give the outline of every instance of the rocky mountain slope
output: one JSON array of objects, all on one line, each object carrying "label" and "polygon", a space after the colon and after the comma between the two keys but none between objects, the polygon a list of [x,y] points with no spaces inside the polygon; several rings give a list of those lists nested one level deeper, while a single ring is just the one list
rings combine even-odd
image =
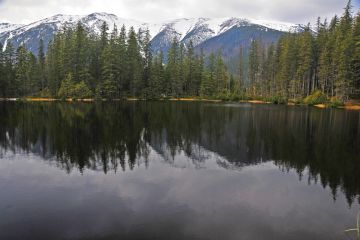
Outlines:
[{"label": "rocky mountain slope", "polygon": [[26,25],[21,25],[5,23],[0,23],[0,41],[4,49],[10,40],[15,47],[23,44],[34,53],[38,52],[39,40],[43,39],[46,45],[53,38],[54,34],[65,26],[73,27],[80,21],[86,28],[96,33],[100,33],[100,27],[104,21],[108,24],[111,31],[115,24],[119,29],[123,24],[128,29],[132,26],[136,29],[149,29],[152,37],[152,48],[155,53],[160,51],[167,52],[175,36],[182,43],[186,44],[192,41],[197,49],[202,48],[206,54],[212,51],[222,50],[225,56],[230,58],[236,56],[237,49],[241,46],[248,47],[252,39],[256,39],[261,38],[264,43],[275,42],[280,36],[286,32],[297,32],[303,29],[303,25],[258,20],[241,18],[214,18],[216,19],[204,18],[178,19],[170,21],[155,23],[145,23],[134,20],[122,19],[113,14],[103,13],[94,13],[86,16],[72,15],[57,15]]}]

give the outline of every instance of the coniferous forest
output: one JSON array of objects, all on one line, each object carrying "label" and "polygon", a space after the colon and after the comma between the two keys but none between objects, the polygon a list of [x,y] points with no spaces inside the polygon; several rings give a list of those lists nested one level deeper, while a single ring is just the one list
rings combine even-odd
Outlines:
[{"label": "coniferous forest", "polygon": [[17,50],[9,41],[4,51],[0,51],[0,98],[17,97],[89,98],[106,99],[120,99],[128,97],[135,97],[145,99],[192,97],[211,98],[228,100],[251,99],[267,100],[278,103],[290,101],[311,103],[326,102],[340,103],[360,97],[360,12],[353,14],[350,0],[341,17],[335,16],[330,21],[318,19],[316,28],[306,27],[301,33],[285,33],[276,44],[264,44],[259,40],[253,40],[249,52],[240,47],[238,63],[232,65],[238,66],[236,70],[229,71],[220,51],[205,56],[201,50],[195,49],[191,42],[186,47],[175,38],[168,53],[152,53],[149,31],[144,31],[114,27],[113,31],[109,33],[109,27],[104,23],[99,36],[87,30],[79,23],[75,29],[65,28],[57,33],[46,49],[41,39],[37,57],[21,45]]}]

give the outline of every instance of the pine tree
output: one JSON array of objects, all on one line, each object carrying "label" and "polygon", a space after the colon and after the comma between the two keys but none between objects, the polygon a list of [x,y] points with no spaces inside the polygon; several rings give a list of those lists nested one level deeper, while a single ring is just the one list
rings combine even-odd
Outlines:
[{"label": "pine tree", "polygon": [[186,58],[184,64],[185,70],[185,77],[184,90],[186,94],[186,95],[195,96],[198,94],[198,90],[199,86],[198,82],[195,77],[196,67],[196,63],[194,49],[193,43],[190,39],[190,41],[187,47],[187,53]]},{"label": "pine tree", "polygon": [[360,12],[359,12],[356,17],[354,22],[353,31],[353,43],[354,48],[352,64],[353,74],[353,79],[354,81],[352,87],[352,91],[353,97],[358,98],[360,98]]},{"label": "pine tree", "polygon": [[153,56],[152,55],[151,42],[151,38],[149,30],[147,29],[145,33],[145,35],[142,41],[142,46],[144,59],[143,76],[143,85],[144,83],[143,90],[143,94],[146,99],[148,95],[150,95],[151,90],[149,88],[150,80],[152,72],[152,60]]},{"label": "pine tree", "polygon": [[276,84],[277,86],[276,94],[282,98],[287,99],[294,96],[294,94],[297,90],[297,86],[296,73],[298,65],[298,46],[299,42],[294,34],[289,34],[282,39],[279,43],[278,63],[279,67],[278,73],[276,75],[277,79],[278,79]]},{"label": "pine tree", "polygon": [[337,98],[342,100],[346,100],[349,98],[350,90],[353,78],[351,68],[351,63],[353,51],[352,40],[352,26],[351,5],[351,1],[349,0],[342,17],[340,20],[336,35],[336,46],[335,53],[337,57],[337,63],[336,61],[337,69],[337,76],[335,82],[335,89]]},{"label": "pine tree", "polygon": [[40,39],[39,43],[38,56],[37,54],[38,62],[38,79],[41,84],[41,90],[44,90],[46,84],[45,73],[45,59],[44,44],[43,39]]},{"label": "pine tree", "polygon": [[240,46],[239,53],[238,73],[238,79],[235,84],[234,87],[234,92],[238,94],[240,94],[244,91],[245,87],[245,74],[244,67],[245,69],[244,62],[244,50],[242,46]]},{"label": "pine tree", "polygon": [[201,88],[200,93],[202,97],[210,97],[214,96],[214,91],[215,85],[213,79],[211,79],[211,75],[207,72],[204,72],[202,76],[201,84]]},{"label": "pine tree", "polygon": [[328,96],[333,97],[335,94],[334,86],[336,75],[336,69],[337,67],[335,59],[336,59],[335,51],[336,45],[336,28],[339,20],[336,15],[331,21],[328,29],[326,28],[324,48],[320,54],[319,59],[319,65],[318,69],[319,81],[320,89]]},{"label": "pine tree", "polygon": [[142,57],[140,53],[140,48],[138,42],[137,36],[134,30],[134,28],[131,28],[128,35],[127,48],[127,54],[128,64],[127,62],[128,67],[127,71],[128,81],[130,88],[130,92],[133,97],[138,96],[141,92],[144,86],[142,76]]},{"label": "pine tree", "polygon": [[[49,43],[48,50],[46,58],[46,71],[47,75],[49,92],[50,92],[51,96],[56,96],[62,80],[65,78],[64,63],[64,49],[64,43],[63,34],[61,33],[57,33],[59,34],[56,34],[53,41]],[[72,62],[72,57],[67,60]]]},{"label": "pine tree", "polygon": [[17,59],[15,67],[15,78],[11,85],[11,91],[13,95],[19,97],[19,96],[23,96],[28,92],[29,86],[28,67],[28,55],[25,46],[21,45],[17,50]]},{"label": "pine tree", "polygon": [[108,43],[108,32],[109,28],[106,22],[104,21],[102,25],[101,24],[100,35],[100,51],[102,52],[104,50]]},{"label": "pine tree", "polygon": [[200,94],[201,88],[201,82],[205,73],[205,56],[202,48],[200,51],[200,53],[197,59],[196,67],[196,71],[195,78],[198,79],[197,84],[197,96],[201,95]]},{"label": "pine tree", "polygon": [[201,91],[201,95],[205,97],[212,97],[216,95],[218,88],[217,90],[218,85],[216,79],[216,57],[214,53],[211,53],[208,60],[207,71],[202,73]]},{"label": "pine tree", "polygon": [[117,69],[116,63],[115,61],[116,57],[113,50],[114,44],[110,43],[111,44],[107,45],[103,51],[101,59],[102,59],[102,73],[101,77],[102,81],[99,84],[97,89],[97,93],[98,97],[110,99],[112,99],[116,98],[118,92],[117,91],[117,81],[116,83]]},{"label": "pine tree", "polygon": [[74,36],[73,41],[74,46],[73,53],[74,51],[73,64],[73,78],[76,83],[78,83],[81,81],[85,81],[88,85],[91,81],[91,77],[89,67],[89,49],[88,34],[85,29],[83,25],[79,22],[77,25]]},{"label": "pine tree", "polygon": [[260,66],[259,49],[259,42],[255,40],[252,40],[250,49],[249,58],[249,69],[248,74],[249,72],[250,88],[251,88],[250,93],[254,96],[258,95],[257,94],[257,89]]},{"label": "pine tree", "polygon": [[216,87],[216,92],[219,93],[229,90],[229,80],[227,72],[227,69],[222,57],[222,53],[220,52],[219,51],[216,57],[215,75]]},{"label": "pine tree", "polygon": [[166,96],[167,91],[166,87],[165,72],[163,64],[163,54],[161,51],[160,54],[154,58],[153,64],[152,65],[152,69],[150,79],[150,87],[151,91],[149,91],[149,97],[152,98],[160,98]]},{"label": "pine tree", "polygon": [[6,82],[6,78],[5,65],[4,52],[2,51],[3,47],[3,46],[0,42],[0,97],[6,97],[6,87],[7,89]]},{"label": "pine tree", "polygon": [[168,81],[171,91],[171,95],[175,97],[179,97],[181,95],[182,91],[182,85],[180,73],[180,68],[179,43],[177,39],[178,38],[174,38],[170,49],[168,55],[168,61],[166,69]]},{"label": "pine tree", "polygon": [[127,60],[126,53],[127,55],[126,36],[126,29],[124,25],[123,25],[121,29],[120,34],[117,40],[116,55],[118,70],[117,82],[117,86],[118,96],[120,96],[126,92],[129,91],[129,85],[127,81]]},{"label": "pine tree", "polygon": [[27,73],[29,85],[28,84],[27,94],[30,94],[28,95],[33,96],[37,94],[41,89],[41,81],[39,77],[40,75],[40,69],[38,61],[34,54],[30,52],[28,52],[28,58],[27,56],[28,62],[28,66]]},{"label": "pine tree", "polygon": [[13,82],[15,78],[15,71],[14,67],[16,58],[16,54],[12,44],[11,41],[8,41],[5,50],[3,54],[4,64],[3,62],[4,68],[4,74],[3,79],[4,91],[3,89],[4,96],[9,97],[13,97],[17,95],[14,91],[17,91],[16,87],[13,86]]},{"label": "pine tree", "polygon": [[298,58],[296,75],[292,82],[293,82],[293,89],[291,94],[294,99],[298,99],[302,96],[308,96],[314,90],[316,86],[312,80],[312,72],[314,64],[313,59],[314,59],[313,44],[313,38],[308,27],[300,36],[298,39]]}]

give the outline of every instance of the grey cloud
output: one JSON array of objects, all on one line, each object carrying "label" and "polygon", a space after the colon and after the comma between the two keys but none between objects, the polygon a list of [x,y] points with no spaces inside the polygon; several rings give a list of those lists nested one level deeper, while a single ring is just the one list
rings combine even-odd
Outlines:
[{"label": "grey cloud", "polygon": [[[68,14],[87,14],[93,12],[102,11],[117,14],[119,17],[137,19],[143,21],[157,21],[182,17],[247,17],[301,23],[314,22],[318,16],[325,18],[329,18],[336,14],[341,14],[348,0],[261,0],[200,0],[196,1],[192,0],[123,0],[116,1],[108,0],[97,1],[99,0],[15,0],[0,0],[0,18],[20,23],[26,21],[33,21],[59,13]],[[355,7],[354,11],[358,10],[360,0],[357,0],[352,2]]]}]

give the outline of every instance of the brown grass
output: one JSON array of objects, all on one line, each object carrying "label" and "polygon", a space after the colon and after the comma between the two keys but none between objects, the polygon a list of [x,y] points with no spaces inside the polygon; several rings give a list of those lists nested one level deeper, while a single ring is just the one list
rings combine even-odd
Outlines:
[{"label": "brown grass", "polygon": [[360,110],[360,102],[355,100],[354,101],[350,101],[345,103],[343,107],[340,107],[345,109],[348,110]]},{"label": "brown grass", "polygon": [[186,101],[193,102],[197,101],[210,102],[221,102],[221,100],[204,99],[195,98],[171,98],[168,100],[173,101]]},{"label": "brown grass", "polygon": [[141,99],[137,98],[126,98],[127,101],[139,101]]},{"label": "brown grass", "polygon": [[193,98],[171,98],[170,101],[199,101],[199,99]]},{"label": "brown grass", "polygon": [[359,112],[360,108],[360,105],[345,105],[343,108],[347,110],[358,110]]},{"label": "brown grass", "polygon": [[269,104],[272,102],[268,102],[260,100],[241,100],[238,102],[245,103],[260,104]]},{"label": "brown grass", "polygon": [[[194,98],[188,97],[190,98],[178,98],[162,99],[160,100],[181,101],[194,102],[198,101],[207,102],[222,102],[222,100],[217,100],[198,98]],[[339,108],[347,110],[360,111],[360,102],[358,101],[350,101],[343,104],[345,105],[337,108]],[[29,97],[24,99],[25,101],[32,102],[51,102],[58,101],[61,99],[51,98],[43,98]],[[241,100],[238,102],[242,103],[263,104],[271,104],[271,102],[268,102],[260,100]],[[74,99],[69,98],[65,100],[68,102],[78,101],[79,102],[93,102],[96,100],[92,98],[82,99],[78,99],[74,100]],[[0,101],[15,101],[20,100],[17,98],[0,98]],[[138,98],[130,97],[125,99],[128,101],[139,101],[143,99]],[[316,104],[318,105],[314,105],[314,107],[320,108],[322,109],[327,108],[326,104]],[[288,102],[287,105],[290,106],[295,106],[299,104],[297,104],[293,102]],[[124,100],[122,99],[116,99],[115,101]]]},{"label": "brown grass", "polygon": [[27,98],[24,100],[31,102],[50,102],[57,101],[57,99],[51,98]]},{"label": "brown grass", "polygon": [[322,108],[326,108],[326,105],[324,104],[316,104],[318,105],[314,105],[314,107],[320,108],[324,109]]}]

